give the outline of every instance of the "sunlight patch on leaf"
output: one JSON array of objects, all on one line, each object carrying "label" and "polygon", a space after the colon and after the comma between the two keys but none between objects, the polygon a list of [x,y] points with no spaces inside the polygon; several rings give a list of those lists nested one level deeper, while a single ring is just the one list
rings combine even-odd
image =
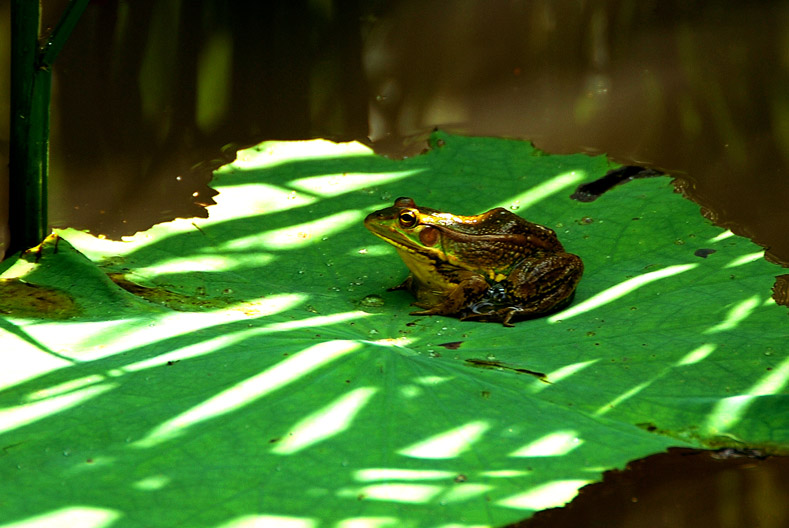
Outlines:
[{"label": "sunlight patch on leaf", "polygon": [[789,358],[786,358],[780,365],[764,376],[742,394],[722,399],[716,403],[706,422],[707,429],[714,434],[724,433],[738,423],[756,398],[779,393],[786,387],[789,380]]},{"label": "sunlight patch on leaf", "polygon": [[676,363],[677,366],[681,366],[694,364],[704,360],[718,347],[714,344],[708,343],[702,345],[690,352]]},{"label": "sunlight patch on leaf", "polygon": [[365,486],[358,488],[345,488],[338,491],[338,496],[350,498],[360,498],[373,500],[386,501],[405,503],[426,503],[430,501],[443,491],[443,486],[423,484],[388,483]]},{"label": "sunlight patch on leaf", "polygon": [[222,255],[217,254],[205,255],[192,255],[188,257],[167,259],[155,264],[137,267],[133,274],[128,274],[129,279],[135,276],[152,277],[159,275],[196,272],[215,272],[254,267],[263,267],[274,260],[274,255],[267,253],[256,252],[254,253],[246,253]]},{"label": "sunlight patch on leaf", "polygon": [[319,525],[317,521],[309,518],[286,516],[267,515],[245,515],[221,524],[215,528],[315,528]]},{"label": "sunlight patch on leaf", "polygon": [[[600,359],[598,358],[582,362],[572,364],[561,367],[545,375],[545,379],[549,380],[551,384],[555,384],[571,376],[600,361]],[[539,379],[535,379],[528,388],[534,393],[541,391],[551,386]]]},{"label": "sunlight patch on leaf", "polygon": [[83,387],[96,384],[105,380],[104,376],[96,374],[83,377],[67,381],[35,392],[27,395],[24,400],[28,402],[33,402],[58,396],[75,391]]},{"label": "sunlight patch on leaf", "polygon": [[492,470],[482,472],[481,475],[486,477],[493,478],[511,478],[524,476],[529,474],[529,471],[517,470]]},{"label": "sunlight patch on leaf", "polygon": [[634,386],[600,407],[594,412],[595,416],[600,416],[610,411],[624,401],[628,400],[642,391],[653,383],[656,379],[650,379],[652,380],[645,381]]},{"label": "sunlight patch on leaf", "polygon": [[347,210],[319,219],[275,230],[255,234],[228,241],[220,246],[218,250],[225,251],[249,250],[261,248],[271,250],[294,249],[320,242],[326,237],[332,234],[347,229],[350,225],[354,225],[361,221],[364,213],[357,210]]},{"label": "sunlight patch on leaf", "polygon": [[24,520],[3,524],[1,528],[41,528],[64,527],[95,528],[109,527],[121,518],[121,513],[115,510],[83,506],[72,506],[41,514]]},{"label": "sunlight patch on leaf", "polygon": [[152,430],[143,438],[134,443],[134,447],[149,448],[171,440],[186,433],[189,427],[201,422],[214,419],[245,406],[270,393],[359,348],[361,343],[344,340],[336,340],[323,342],[296,353],[266,370],[237,384],[174,418],[165,422]]},{"label": "sunlight patch on leaf", "polygon": [[422,395],[424,391],[422,388],[415,385],[407,384],[408,385],[403,385],[398,388],[399,393],[403,398],[410,399],[415,398]]},{"label": "sunlight patch on leaf", "polygon": [[561,506],[572,500],[576,496],[579,489],[590,482],[589,480],[560,480],[546,483],[532,488],[528,491],[511,496],[496,502],[496,504],[507,507],[528,510],[540,510],[548,508]]},{"label": "sunlight patch on leaf", "polygon": [[372,341],[365,341],[366,343],[387,348],[395,347],[404,353],[410,355],[414,355],[417,353],[408,347],[416,341],[412,338],[410,338],[403,336],[398,337],[388,338]]},{"label": "sunlight patch on leaf", "polygon": [[229,347],[234,344],[239,343],[253,336],[261,333],[260,329],[254,328],[229,333],[225,333],[213,338],[208,339],[168,352],[127,365],[117,371],[130,373],[151,368],[157,368],[172,362],[190,359],[217,352]]},{"label": "sunlight patch on leaf", "polygon": [[402,525],[400,519],[393,517],[357,517],[339,521],[335,526],[335,528],[398,528]]},{"label": "sunlight patch on leaf", "polygon": [[534,186],[526,191],[505,202],[501,202],[498,206],[514,210],[521,209],[525,209],[549,196],[559,192],[572,186],[583,180],[586,176],[586,172],[582,170],[576,170],[561,174]]},{"label": "sunlight patch on leaf", "polygon": [[140,247],[140,239],[144,240],[148,243],[153,240],[153,237],[140,236],[138,240],[136,237],[134,242],[103,239],[94,236],[87,232],[71,228],[65,229],[53,229],[54,233],[58,234],[75,246],[79,245],[79,251],[92,260],[97,261],[102,259],[105,255],[112,254],[116,255],[126,253],[131,248]]},{"label": "sunlight patch on leaf", "polygon": [[[246,303],[241,306],[205,312],[173,312],[162,315],[151,323],[145,320],[132,321],[126,326],[116,320],[105,323],[75,323],[72,331],[75,336],[82,334],[83,339],[72,343],[71,347],[80,351],[79,359],[85,361],[98,359],[156,343],[165,339],[181,335],[187,335],[239,321],[251,321],[291,309],[305,300],[306,296],[302,294],[288,293],[259,298]],[[57,327],[60,334],[59,344],[68,343],[67,338],[70,332],[64,332],[65,324]],[[85,326],[95,324],[101,331],[85,336]]]},{"label": "sunlight patch on leaf", "polygon": [[144,491],[153,491],[162,489],[168,485],[173,480],[169,477],[164,475],[155,475],[142,479],[131,484],[132,487]]},{"label": "sunlight patch on leaf", "polygon": [[122,236],[121,241],[117,241],[95,236],[88,233],[71,228],[61,229],[53,229],[54,233],[58,234],[75,246],[79,248],[79,251],[92,260],[97,262],[107,257],[125,254],[141,249],[149,245],[160,243],[164,240],[179,235],[199,232],[198,225],[204,224],[208,219],[194,218],[186,219],[180,218],[164,224],[157,224],[147,231],[136,233],[132,236]]},{"label": "sunlight patch on leaf", "polygon": [[585,442],[578,437],[578,431],[566,430],[564,431],[556,431],[539,438],[509,454],[512,457],[539,457],[562,456],[581,446]]},{"label": "sunlight patch on leaf", "polygon": [[670,266],[656,271],[645,273],[624,281],[593,296],[578,304],[556,314],[548,318],[548,323],[553,323],[569,319],[578,315],[594,309],[599,308],[624,296],[639,288],[647,285],[658,280],[664,279],[690,270],[696,268],[699,264],[687,264]]},{"label": "sunlight patch on leaf", "polygon": [[321,139],[294,141],[285,142],[271,141],[264,142],[252,148],[238,151],[236,160],[219,171],[229,171],[233,169],[245,169],[270,168],[284,163],[291,164],[317,159],[345,157],[374,156],[370,148],[357,142],[346,142],[338,143]]},{"label": "sunlight patch on leaf", "polygon": [[9,431],[38,421],[82,404],[117,387],[115,383],[103,383],[50,398],[7,408],[0,409],[0,433]]},{"label": "sunlight patch on leaf", "polygon": [[[218,186],[220,193],[214,198],[216,205],[208,206],[209,218],[212,222],[245,218],[251,219],[259,216],[268,215],[293,208],[303,207],[316,202],[316,198],[299,194],[294,191],[275,185],[260,182],[234,185]],[[233,204],[228,207],[220,207],[220,204]]]},{"label": "sunlight patch on leaf", "polygon": [[[598,408],[594,413],[595,416],[600,416],[610,411],[623,402],[635,396],[651,385],[670,373],[673,367],[668,364],[658,371],[648,380],[637,384]],[[704,344],[691,351],[679,360],[674,366],[682,366],[694,364],[704,360],[716,349],[716,345],[712,344]]]},{"label": "sunlight patch on leaf", "polygon": [[743,321],[753,313],[760,303],[760,297],[755,295],[738,303],[728,312],[724,320],[703,332],[705,334],[711,334],[734,329]]},{"label": "sunlight patch on leaf", "polygon": [[475,443],[480,440],[484,434],[491,426],[485,421],[474,421],[438,434],[398,451],[399,454],[415,458],[438,459],[454,458],[470,448]]},{"label": "sunlight patch on leaf", "polygon": [[724,266],[724,268],[730,268],[742,266],[761,259],[764,257],[764,250],[744,255],[733,260]]},{"label": "sunlight patch on leaf", "polygon": [[735,236],[733,232],[730,230],[725,230],[716,236],[710,239],[710,242],[715,243],[729,238]]},{"label": "sunlight patch on leaf", "polygon": [[368,173],[345,173],[314,176],[293,180],[288,184],[297,189],[313,193],[325,197],[332,197],[371,186],[394,182],[421,173],[425,169],[410,169],[412,170],[397,171],[374,174]]},{"label": "sunlight patch on leaf", "polygon": [[49,346],[50,342],[52,350],[76,361],[89,361],[118,353],[114,342],[101,338],[101,336],[111,335],[117,338],[123,338],[124,332],[131,333],[146,327],[151,319],[122,319],[116,320],[89,322],[78,322],[44,323],[28,328],[30,334]]},{"label": "sunlight patch on leaf", "polygon": [[491,528],[491,525],[487,524],[476,524],[472,525],[459,523],[451,523],[445,524],[435,526],[435,528]]},{"label": "sunlight patch on leaf", "polygon": [[0,370],[0,390],[10,387],[49,372],[72,365],[72,363],[64,359],[43,351],[22,339],[7,332],[0,331],[3,341],[3,348],[0,352],[0,365],[4,365]]},{"label": "sunlight patch on leaf", "polygon": [[449,381],[454,378],[446,376],[422,376],[414,379],[413,381],[416,383],[427,386],[433,386]]},{"label": "sunlight patch on leaf", "polygon": [[459,483],[455,484],[442,495],[439,500],[439,504],[443,505],[448,503],[463,502],[486,493],[495,488],[492,485],[471,483],[465,482],[467,483]]},{"label": "sunlight patch on leaf", "polygon": [[383,480],[437,480],[450,479],[456,476],[455,472],[440,470],[418,470],[404,469],[382,468],[370,468],[354,471],[353,478],[358,481],[365,482]]},{"label": "sunlight patch on leaf", "polygon": [[354,390],[338,398],[327,406],[312,413],[295,424],[272,451],[277,454],[286,455],[298,452],[315,444],[333,437],[348,429],[357,415],[367,404],[370,399],[379,389],[371,387],[362,387]]}]

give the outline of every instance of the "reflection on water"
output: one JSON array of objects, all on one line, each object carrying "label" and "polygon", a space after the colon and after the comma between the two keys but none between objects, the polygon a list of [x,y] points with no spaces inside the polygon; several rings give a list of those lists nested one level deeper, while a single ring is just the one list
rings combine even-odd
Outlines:
[{"label": "reflection on water", "polygon": [[364,48],[373,98],[371,104],[371,135],[378,149],[393,154],[418,152],[422,144],[403,145],[403,138],[421,134],[436,125],[471,134],[509,136],[530,139],[549,153],[605,152],[620,161],[657,167],[682,177],[679,187],[703,206],[706,216],[769,247],[774,258],[789,264],[789,241],[784,233],[789,221],[789,188],[785,175],[789,154],[789,42],[785,30],[789,22],[789,4],[768,1],[755,6],[701,2],[688,9],[680,2],[591,2],[573,5],[544,2],[511,3],[492,9],[482,3],[456,3],[450,8],[446,2],[405,2],[374,26]]},{"label": "reflection on water", "polygon": [[[682,177],[678,186],[701,205],[706,215],[770,248],[773,258],[789,263],[787,163],[789,159],[789,4],[765,1],[755,5],[730,2],[641,2],[637,0],[558,3],[545,0],[499,3],[409,0],[372,4],[298,1],[233,9],[221,2],[201,2],[198,8],[184,9],[182,3],[142,0],[126,3],[92,2],[56,64],[53,109],[51,220],[57,226],[82,227],[117,238],[170,218],[206,214],[202,206],[213,201],[206,185],[212,168],[234,156],[236,148],[263,140],[319,137],[372,140],[378,151],[397,156],[421,151],[425,133],[436,126],[463,133],[528,138],[548,152],[606,152],[617,160],[657,167]],[[53,26],[65,1],[46,3],[44,27]],[[0,0],[0,27],[8,27],[8,2]],[[8,61],[8,46],[0,42],[0,62]],[[6,127],[1,128],[0,143],[7,145]]]}]

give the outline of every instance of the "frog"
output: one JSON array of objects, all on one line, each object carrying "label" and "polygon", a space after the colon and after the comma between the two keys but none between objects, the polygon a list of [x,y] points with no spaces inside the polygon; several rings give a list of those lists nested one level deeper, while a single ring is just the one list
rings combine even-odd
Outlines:
[{"label": "frog", "polygon": [[422,310],[412,311],[410,315],[437,315],[455,317],[463,321],[496,322],[511,328],[516,321],[535,318],[557,312],[571,303],[584,270],[580,256],[566,252],[553,229],[528,221],[505,208],[498,207],[477,215],[463,216],[417,205],[411,197],[398,197],[392,206],[375,211],[366,216],[363,224],[375,235],[393,246],[410,271],[405,281],[390,290],[408,290],[415,299],[414,305]]}]

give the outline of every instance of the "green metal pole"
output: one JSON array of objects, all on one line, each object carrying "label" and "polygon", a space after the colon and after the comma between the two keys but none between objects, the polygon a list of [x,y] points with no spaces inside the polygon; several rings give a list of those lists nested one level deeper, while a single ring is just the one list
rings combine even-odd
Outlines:
[{"label": "green metal pole", "polygon": [[[46,187],[46,165],[42,163],[42,155],[47,148],[41,143],[40,123],[33,123],[33,110],[34,88],[38,52],[39,2],[35,0],[12,0],[11,9],[11,102],[9,169],[9,220],[10,240],[7,255],[38,244],[45,236],[47,229],[47,215],[43,198]],[[36,112],[36,119],[40,119],[40,112]]]},{"label": "green metal pole", "polygon": [[57,26],[48,39],[42,41],[39,36],[40,5],[38,0],[11,0],[11,125],[9,167],[10,171],[9,194],[9,220],[10,242],[5,254],[10,255],[34,246],[41,242],[48,233],[47,187],[49,151],[51,80],[51,66],[90,0],[70,0]]}]

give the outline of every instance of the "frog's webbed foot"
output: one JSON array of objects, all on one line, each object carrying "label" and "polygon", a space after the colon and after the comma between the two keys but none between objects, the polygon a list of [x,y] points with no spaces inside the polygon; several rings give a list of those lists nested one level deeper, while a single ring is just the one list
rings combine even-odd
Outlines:
[{"label": "frog's webbed foot", "polygon": [[507,307],[496,309],[488,303],[491,309],[486,311],[482,311],[483,307],[481,303],[471,308],[475,310],[460,317],[461,321],[472,320],[490,322],[501,322],[504,327],[514,327],[511,321],[514,316],[522,312],[522,309],[516,306]]}]

